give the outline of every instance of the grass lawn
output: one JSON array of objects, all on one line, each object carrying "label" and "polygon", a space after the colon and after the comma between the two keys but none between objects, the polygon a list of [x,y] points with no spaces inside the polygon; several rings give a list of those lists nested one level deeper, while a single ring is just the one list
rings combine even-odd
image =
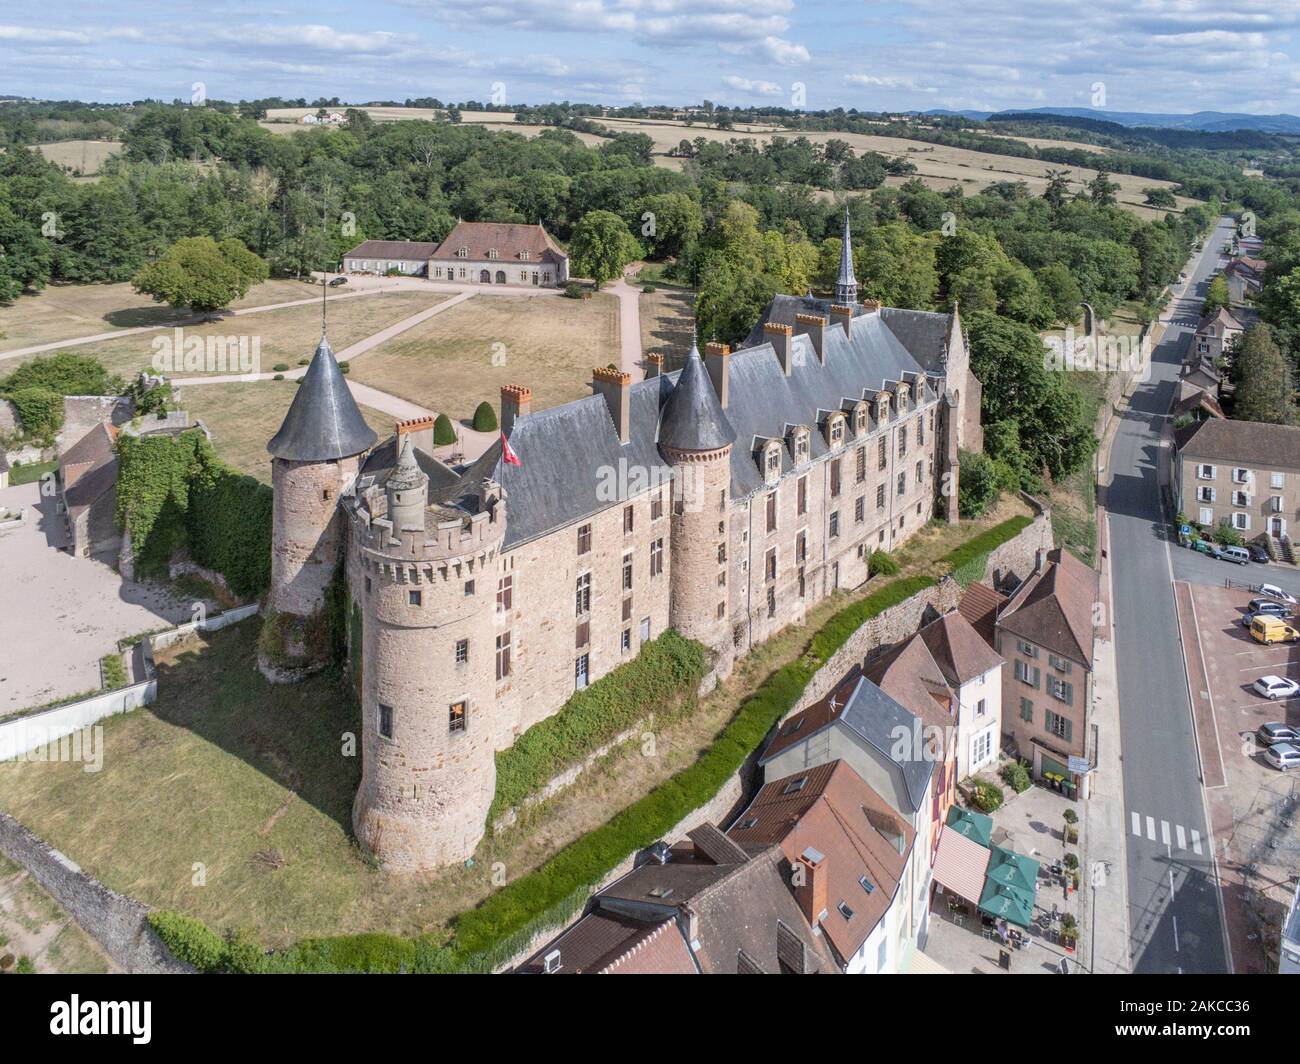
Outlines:
[{"label": "grass lawn", "polygon": [[618,301],[614,295],[599,293],[584,301],[552,296],[477,296],[455,306],[366,353],[352,364],[350,377],[462,421],[470,418],[479,402],[486,400],[496,408],[501,385],[518,383],[532,388],[534,409],[550,407],[590,394],[591,368],[619,362]]},{"label": "grass lawn", "polygon": [[33,482],[39,480],[45,473],[57,470],[59,463],[55,460],[42,463],[17,464],[10,468],[9,482],[12,487]]},{"label": "grass lawn", "polygon": [[[110,284],[53,284],[38,292],[21,296],[11,304],[0,308],[0,352],[115,330],[164,324],[187,316],[186,312],[177,310],[135,292],[129,283]],[[274,279],[254,286],[243,299],[232,305],[234,309],[319,297],[319,289],[299,281]],[[0,373],[6,366],[0,362]]]},{"label": "grass lawn", "polygon": [[[644,757],[640,738],[605,757],[558,796],[525,812],[518,825],[480,844],[473,865],[412,876],[386,876],[374,868],[352,841],[349,813],[360,770],[358,757],[343,756],[344,737],[359,730],[354,701],[327,675],[322,673],[298,685],[269,686],[254,667],[258,622],[250,621],[173,648],[159,655],[159,700],[150,707],[104,721],[104,769],[88,775],[76,764],[0,763],[0,806],[110,886],[152,905],[188,912],[218,929],[244,927],[268,945],[283,945],[303,936],[377,930],[406,934],[443,929],[451,918],[489,896],[494,865],[503,866],[508,882],[532,871],[562,846],[594,828],[699,757],[750,694],[773,672],[806,652],[810,638],[836,611],[880,586],[873,581],[857,592],[839,592],[809,609],[806,625],[789,627],[741,659],[730,677],[688,714],[655,731],[654,754]],[[912,573],[930,564],[938,554],[1015,511],[1012,503],[1005,509],[954,529],[939,525],[920,534]]]},{"label": "grass lawn", "polygon": [[693,325],[693,292],[687,288],[665,287],[650,293],[641,293],[639,300],[639,310],[643,355],[662,354],[665,358],[665,370],[670,371],[682,365],[690,349]]},{"label": "grass lawn", "polygon": [[[296,368],[298,360],[311,357],[320,335],[320,307],[316,302],[244,317],[226,317],[214,323],[185,327],[185,337],[218,335],[260,337],[260,371],[269,373],[277,362]],[[379,330],[432,305],[446,296],[400,291],[384,292],[380,294],[335,301],[329,308],[329,336],[336,353]],[[73,347],[75,353],[98,358],[109,371],[129,378],[152,364],[154,340],[168,332],[150,332]],[[293,284],[292,298],[309,298],[313,290],[303,283],[279,282]],[[0,362],[0,371],[10,372],[23,360],[16,359]],[[184,373],[168,374],[182,380]],[[280,292],[281,299],[290,296]]]},{"label": "grass lawn", "polygon": [[[228,464],[267,483],[271,480],[271,460],[265,445],[278,429],[298,387],[295,381],[256,381],[210,385],[181,389],[180,406],[189,411],[192,419],[201,420],[212,433],[212,443],[219,456]],[[363,405],[360,409],[367,422],[383,439],[393,432],[394,417]]]},{"label": "grass lawn", "polygon": [[1004,491],[994,505],[981,517],[975,520],[965,520],[954,526],[938,519],[932,520],[892,555],[902,568],[902,575],[942,575],[943,569],[933,563],[961,544],[989,528],[1016,516],[1033,516],[1033,511],[1019,496]]}]

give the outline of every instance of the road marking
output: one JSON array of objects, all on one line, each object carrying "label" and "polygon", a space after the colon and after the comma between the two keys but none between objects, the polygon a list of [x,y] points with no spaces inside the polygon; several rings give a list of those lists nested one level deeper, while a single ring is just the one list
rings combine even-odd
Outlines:
[{"label": "road marking", "polygon": [[1162,820],[1161,825],[1161,842],[1168,847],[1171,843],[1170,826],[1168,820]]},{"label": "road marking", "polygon": [[1186,837],[1184,827],[1180,824],[1176,826],[1176,833],[1177,845],[1179,849],[1186,849]]},{"label": "road marking", "polygon": [[1146,819],[1147,837],[1149,841],[1155,841],[1155,822],[1153,817],[1147,814]]},{"label": "road marking", "polygon": [[1191,829],[1191,839],[1193,851],[1197,855],[1201,855],[1203,851],[1199,832],[1195,829]]},{"label": "road marking", "polygon": [[1141,837],[1142,833],[1141,828],[1141,815],[1136,811],[1131,811],[1132,828],[1132,832],[1136,837]]}]

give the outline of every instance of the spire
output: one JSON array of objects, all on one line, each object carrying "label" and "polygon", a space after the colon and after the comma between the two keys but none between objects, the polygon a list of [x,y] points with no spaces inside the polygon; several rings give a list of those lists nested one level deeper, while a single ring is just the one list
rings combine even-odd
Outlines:
[{"label": "spire", "polygon": [[840,269],[836,287],[836,299],[838,304],[851,305],[857,301],[857,284],[853,269],[849,212],[846,204],[844,212]]},{"label": "spire", "polygon": [[691,351],[673,389],[663,406],[659,429],[659,444],[680,451],[715,451],[734,442],[736,433],[726,416],[699,353],[694,336]]},{"label": "spire", "polygon": [[266,447],[274,457],[292,461],[327,461],[359,454],[369,449],[377,437],[361,415],[327,339],[323,333],[315,353],[279,430]]},{"label": "spire", "polygon": [[402,490],[416,487],[422,482],[427,482],[427,477],[416,463],[411,433],[404,433],[397,463],[393,471],[387,479],[386,485],[389,489]]}]

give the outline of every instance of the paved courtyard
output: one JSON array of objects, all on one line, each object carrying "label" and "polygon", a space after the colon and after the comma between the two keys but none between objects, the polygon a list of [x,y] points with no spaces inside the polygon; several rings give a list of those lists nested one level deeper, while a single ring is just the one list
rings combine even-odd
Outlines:
[{"label": "paved courtyard", "polygon": [[117,639],[190,619],[190,605],[155,585],[123,582],[108,560],[75,558],[63,550],[63,521],[54,514],[54,500],[42,498],[38,482],[0,490],[0,512],[27,508],[27,519],[21,528],[0,535],[0,716],[100,688],[99,658],[115,649]]}]

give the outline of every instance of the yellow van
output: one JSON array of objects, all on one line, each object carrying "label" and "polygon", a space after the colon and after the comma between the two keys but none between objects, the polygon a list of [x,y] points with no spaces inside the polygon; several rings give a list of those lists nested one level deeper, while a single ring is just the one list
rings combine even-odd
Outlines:
[{"label": "yellow van", "polygon": [[1266,645],[1282,642],[1295,642],[1300,639],[1300,632],[1278,617],[1258,616],[1252,622],[1250,631],[1253,638],[1257,641]]}]

